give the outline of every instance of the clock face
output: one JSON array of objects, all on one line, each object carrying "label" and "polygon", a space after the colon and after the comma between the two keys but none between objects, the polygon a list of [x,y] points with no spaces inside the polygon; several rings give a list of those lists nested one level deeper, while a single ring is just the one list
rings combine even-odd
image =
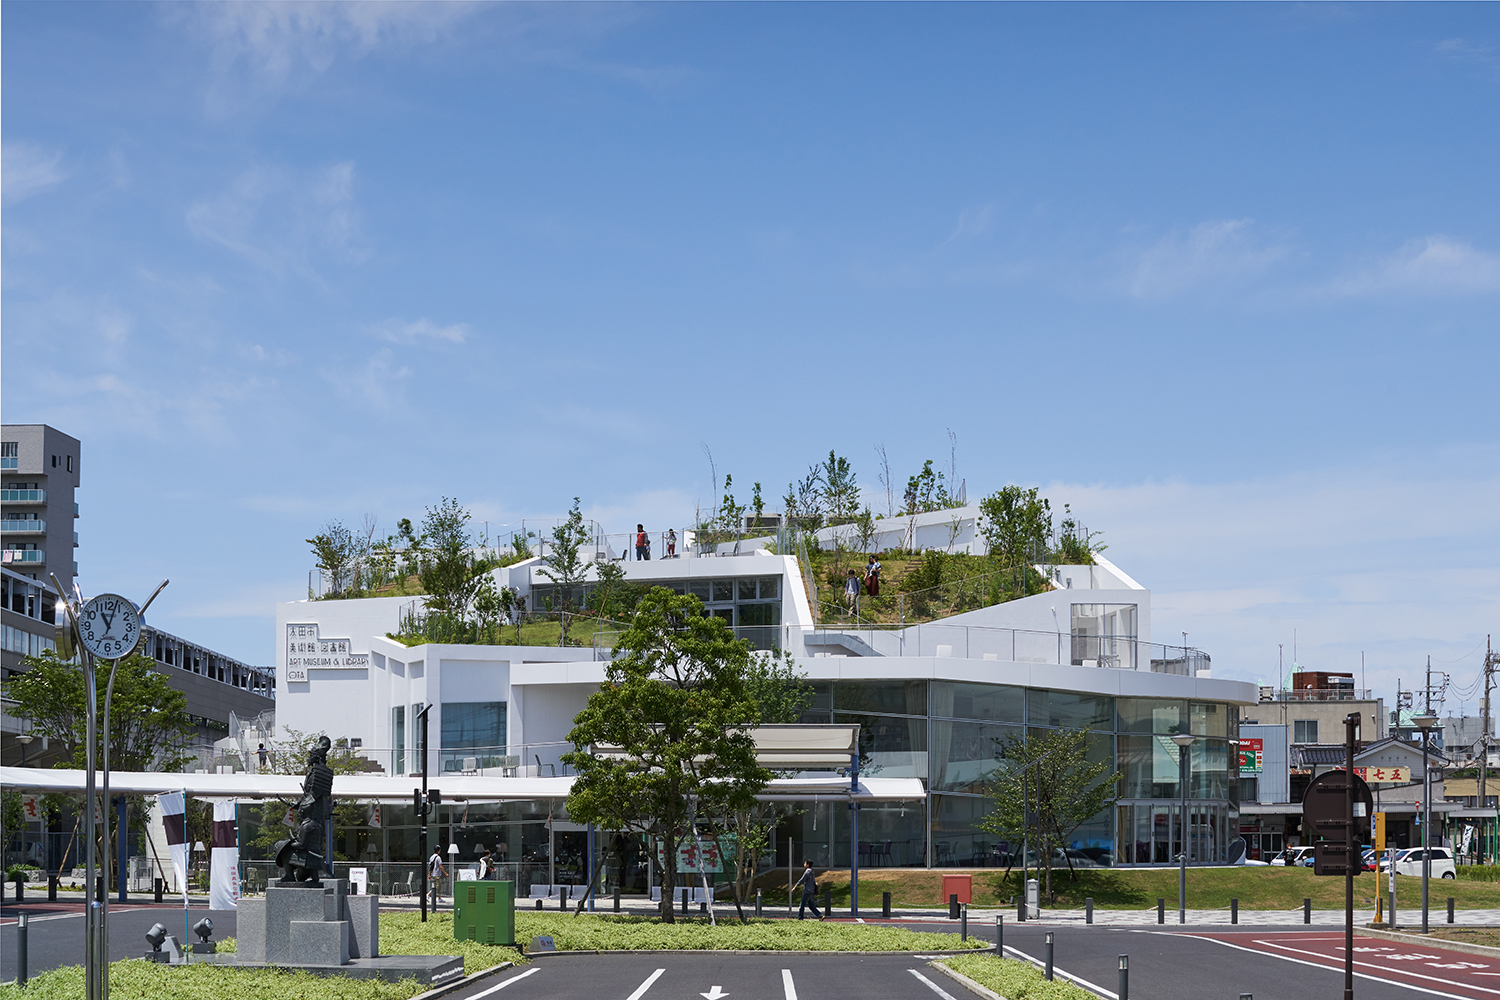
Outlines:
[{"label": "clock face", "polygon": [[101,594],[88,601],[80,611],[78,625],[79,636],[82,644],[96,656],[105,659],[117,659],[132,653],[140,638],[140,615],[134,604],[126,598],[112,594]]}]

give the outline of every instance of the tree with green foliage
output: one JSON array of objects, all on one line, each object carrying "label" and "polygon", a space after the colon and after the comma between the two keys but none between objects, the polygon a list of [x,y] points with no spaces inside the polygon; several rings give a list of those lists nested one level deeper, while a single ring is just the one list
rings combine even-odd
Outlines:
[{"label": "tree with green foliage", "polygon": [[[193,757],[184,752],[195,732],[185,713],[185,695],[171,688],[152,660],[136,654],[119,661],[110,713],[109,749],[111,769],[122,771],[178,770]],[[59,766],[86,767],[85,737],[87,716],[84,667],[61,660],[52,650],[24,660],[25,671],[7,682],[7,696],[17,704],[10,712],[31,721],[32,732],[64,747],[68,756]],[[97,712],[101,727],[111,662],[96,660]]]},{"label": "tree with green foliage", "polygon": [[[1066,860],[1071,877],[1076,880],[1071,857],[1066,852],[1070,836],[1079,826],[1113,806],[1118,798],[1118,784],[1123,775],[1114,769],[1110,755],[1091,760],[1089,730],[1032,730],[1025,736],[1011,736],[996,740],[995,758],[999,765],[989,780],[989,793],[994,801],[994,810],[975,825],[1014,845],[1024,841],[1045,871],[1045,886],[1049,899],[1053,899],[1052,876],[1054,856],[1060,852]],[[1028,825],[1024,810],[1033,816]]]},{"label": "tree with green foliage", "polygon": [[551,550],[546,556],[539,572],[554,583],[554,606],[561,615],[560,646],[567,644],[567,613],[571,609],[575,590],[583,583],[589,564],[581,557],[581,550],[590,537],[580,511],[580,499],[575,497],[567,518],[553,530]]},{"label": "tree with green foliage", "polygon": [[[759,721],[760,709],[750,687],[752,664],[747,642],[737,640],[722,619],[705,615],[701,602],[691,595],[677,595],[664,588],[654,588],[641,600],[630,628],[620,638],[600,689],[591,695],[568,737],[576,749],[561,758],[577,772],[566,806],[573,823],[593,823],[602,830],[639,833],[656,839],[662,887],[661,918],[674,923],[675,861],[680,843],[694,836],[694,819],[726,815],[755,806],[755,796],[771,777],[757,762],[750,727]],[[606,754],[599,751],[605,746],[619,749]]]},{"label": "tree with green foliage", "polygon": [[332,520],[325,525],[323,532],[305,540],[312,548],[316,561],[315,566],[322,572],[326,597],[335,598],[344,596],[352,581],[357,555],[354,534],[338,520]]},{"label": "tree with green foliage", "polygon": [[820,477],[823,485],[823,503],[830,523],[846,523],[854,518],[858,509],[860,494],[855,471],[847,459],[836,455],[835,450],[830,450],[828,457],[822,464]]},{"label": "tree with green foliage", "polygon": [[[267,742],[268,763],[263,773],[286,775],[306,774],[310,750],[327,734],[321,731],[306,733],[290,727],[278,727],[278,736]],[[249,832],[244,835],[244,843],[267,851],[290,834],[284,821],[291,803],[285,799],[259,805],[244,804],[241,808],[242,822]],[[349,747],[345,739],[331,739],[333,745],[327,756],[327,763],[336,775],[352,775],[366,771],[366,761]],[[334,804],[333,815],[336,845],[340,840],[336,832],[341,828],[363,824],[369,808],[368,804],[338,797]],[[211,833],[211,810],[208,815]]]},{"label": "tree with green foliage", "polygon": [[1059,524],[1060,530],[1057,547],[1054,558],[1057,563],[1064,565],[1091,565],[1095,563],[1094,555],[1108,548],[1108,545],[1099,544],[1094,541],[1102,532],[1092,532],[1082,525],[1071,511],[1070,504],[1065,503],[1063,520]]},{"label": "tree with green foliage", "polygon": [[461,628],[472,621],[475,601],[494,566],[490,559],[475,555],[475,543],[468,531],[469,514],[455,499],[443,497],[437,506],[427,508],[423,536],[426,540],[419,576],[423,591],[427,595],[426,608],[428,612],[443,615]]},{"label": "tree with green foliage", "polygon": [[1014,485],[1008,485],[980,502],[981,522],[978,530],[987,542],[990,555],[1014,571],[1017,591],[1024,595],[1030,592],[1031,564],[1048,558],[1051,552],[1052,516],[1049,502],[1035,487],[1027,489]]}]

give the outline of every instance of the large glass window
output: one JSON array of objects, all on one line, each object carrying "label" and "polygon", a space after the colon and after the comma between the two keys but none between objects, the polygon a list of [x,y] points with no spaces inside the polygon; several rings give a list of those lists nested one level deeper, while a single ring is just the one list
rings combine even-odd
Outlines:
[{"label": "large glass window", "polygon": [[1223,738],[1228,737],[1228,720],[1229,712],[1226,705],[1215,703],[1191,702],[1190,707],[1190,732],[1196,735]]},{"label": "large glass window", "polygon": [[985,792],[988,776],[997,768],[996,753],[999,743],[1009,736],[1021,736],[1023,731],[1019,726],[990,725],[973,722],[932,720],[929,759],[931,768],[930,787],[934,789],[980,793]]},{"label": "large glass window", "polygon": [[1097,666],[1135,669],[1135,649],[1137,605],[1109,604],[1073,604],[1071,608],[1071,663],[1078,666]]},{"label": "large glass window", "polygon": [[1119,732],[1169,735],[1186,732],[1189,724],[1186,701],[1179,699],[1122,699],[1117,700],[1118,721],[1117,728]]},{"label": "large glass window", "polygon": [[499,767],[499,758],[504,755],[506,740],[506,719],[507,707],[505,702],[444,702],[441,707],[442,771],[466,770],[468,758],[472,758],[474,767]]},{"label": "large glass window", "polygon": [[1155,735],[1123,735],[1118,738],[1119,753],[1118,768],[1124,775],[1122,797],[1170,799],[1180,798],[1179,750],[1169,737]]},{"label": "large glass window", "polygon": [[834,723],[860,724],[859,744],[861,773],[871,776],[928,778],[927,719],[873,715],[834,713]]},{"label": "large glass window", "polygon": [[943,795],[933,795],[932,800],[933,826],[932,830],[933,862],[936,867],[970,867],[987,865],[996,852],[997,846],[1003,853],[1012,846],[999,841],[991,834],[977,828],[977,823],[992,811],[992,801],[988,797]]},{"label": "large glass window", "polygon": [[1028,726],[1046,726],[1073,729],[1109,729],[1115,714],[1113,699],[1107,696],[1093,695],[1031,689],[1027,691]]},{"label": "large glass window", "polygon": [[393,774],[402,775],[406,773],[405,762],[405,705],[392,708],[392,737],[393,759]]},{"label": "large glass window", "polygon": [[922,680],[902,681],[838,681],[833,683],[833,706],[836,711],[871,712],[927,716],[928,711],[927,682]]},{"label": "large glass window", "polygon": [[972,683],[934,681],[931,685],[932,716],[1019,724],[1024,722],[1024,688]]}]

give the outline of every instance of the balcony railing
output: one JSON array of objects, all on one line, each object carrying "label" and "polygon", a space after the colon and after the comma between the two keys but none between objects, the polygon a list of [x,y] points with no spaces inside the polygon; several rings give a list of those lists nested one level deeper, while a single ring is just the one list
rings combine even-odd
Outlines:
[{"label": "balcony railing", "polygon": [[0,521],[0,532],[9,533],[31,533],[42,534],[46,532],[46,521],[38,519],[6,519]]},{"label": "balcony railing", "polygon": [[5,549],[0,555],[4,565],[39,564],[45,563],[45,553],[41,550],[19,550]]},{"label": "balcony railing", "polygon": [[11,503],[45,503],[47,499],[45,489],[0,489],[0,502]]},{"label": "balcony railing", "polygon": [[1274,692],[1274,701],[1314,702],[1371,700],[1371,690],[1348,687],[1331,687],[1333,688],[1307,689]]},{"label": "balcony railing", "polygon": [[18,469],[18,456],[7,456],[5,457],[0,457],[0,470],[13,470]]}]

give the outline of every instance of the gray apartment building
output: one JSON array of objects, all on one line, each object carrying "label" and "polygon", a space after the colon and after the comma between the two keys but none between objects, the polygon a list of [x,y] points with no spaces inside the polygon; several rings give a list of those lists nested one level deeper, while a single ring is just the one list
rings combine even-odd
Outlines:
[{"label": "gray apartment building", "polygon": [[0,427],[0,542],[4,568],[38,581],[46,581],[54,574],[66,592],[71,589],[77,570],[74,550],[79,542],[74,522],[79,512],[73,494],[80,484],[81,441],[43,424],[17,424]]}]

